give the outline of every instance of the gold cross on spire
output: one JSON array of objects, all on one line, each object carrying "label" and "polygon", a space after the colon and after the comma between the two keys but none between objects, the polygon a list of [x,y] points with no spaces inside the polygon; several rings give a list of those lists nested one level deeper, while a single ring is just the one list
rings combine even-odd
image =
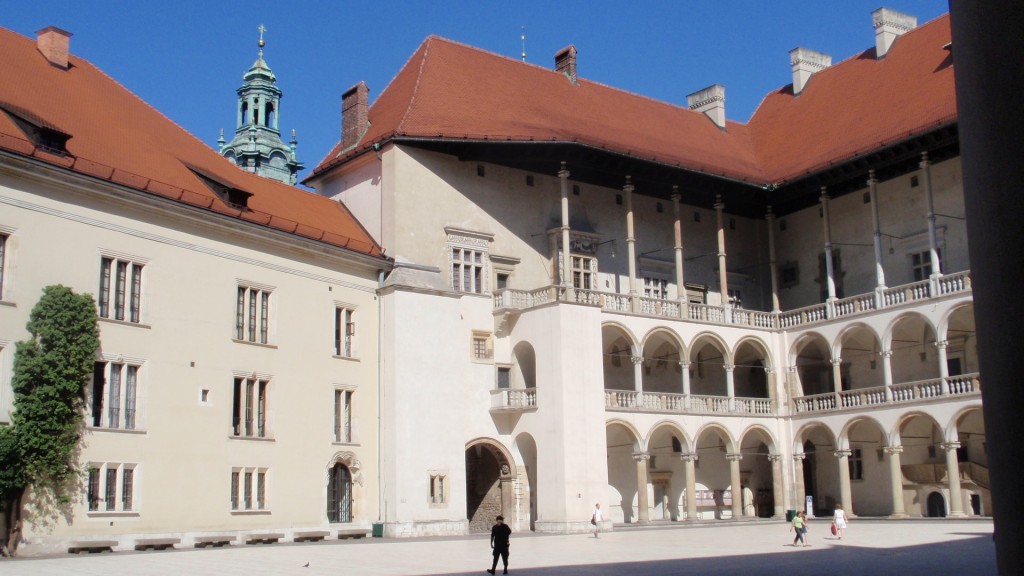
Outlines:
[{"label": "gold cross on spire", "polygon": [[261,23],[257,28],[260,33],[259,43],[258,44],[261,49],[265,44],[263,37],[264,32],[267,30],[265,26]]}]

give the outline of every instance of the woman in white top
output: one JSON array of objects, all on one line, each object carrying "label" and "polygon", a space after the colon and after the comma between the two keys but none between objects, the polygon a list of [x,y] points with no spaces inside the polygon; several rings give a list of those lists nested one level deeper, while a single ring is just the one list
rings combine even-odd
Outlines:
[{"label": "woman in white top", "polygon": [[592,518],[593,532],[595,538],[599,538],[599,533],[601,529],[602,516],[602,512],[599,503],[597,503],[593,512]]},{"label": "woman in white top", "polygon": [[847,527],[847,516],[841,506],[837,506],[834,513],[833,524],[835,526],[837,535],[839,540],[843,540],[846,527]]}]

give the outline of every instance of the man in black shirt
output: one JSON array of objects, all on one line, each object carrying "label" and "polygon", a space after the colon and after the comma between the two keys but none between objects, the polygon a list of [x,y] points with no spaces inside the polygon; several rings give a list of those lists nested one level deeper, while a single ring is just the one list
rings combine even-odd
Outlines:
[{"label": "man in black shirt", "polygon": [[493,550],[493,558],[492,567],[486,571],[493,575],[495,572],[499,556],[502,558],[504,569],[503,574],[508,574],[509,539],[511,534],[511,528],[503,523],[503,516],[499,515],[496,519],[496,522],[491,531],[490,544]]}]

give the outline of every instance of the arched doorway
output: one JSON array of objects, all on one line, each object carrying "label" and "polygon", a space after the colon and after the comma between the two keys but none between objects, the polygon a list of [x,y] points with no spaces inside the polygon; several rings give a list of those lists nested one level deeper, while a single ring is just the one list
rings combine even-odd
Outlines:
[{"label": "arched doorway", "polygon": [[931,492],[927,498],[927,517],[946,517],[946,512],[945,501],[942,495],[938,492]]},{"label": "arched doorway", "polygon": [[348,467],[341,463],[336,463],[331,469],[329,473],[327,493],[327,515],[329,523],[348,523],[352,521],[352,474]]},{"label": "arched doorway", "polygon": [[510,511],[512,495],[511,484],[513,475],[509,458],[497,444],[488,440],[482,440],[469,444],[465,453],[467,515],[470,532],[485,532],[489,531],[497,515],[507,515],[512,522]]}]

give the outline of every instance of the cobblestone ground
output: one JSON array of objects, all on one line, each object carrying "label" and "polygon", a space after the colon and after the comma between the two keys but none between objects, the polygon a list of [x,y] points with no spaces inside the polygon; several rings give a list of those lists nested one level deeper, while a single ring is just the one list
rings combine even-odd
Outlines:
[{"label": "cobblestone ground", "polygon": [[[769,574],[886,575],[992,575],[996,573],[991,521],[911,520],[907,521],[853,520],[843,542],[831,536],[828,521],[812,521],[808,547],[791,547],[792,536],[785,522],[761,522],[702,526],[618,527],[596,539],[589,535],[552,535],[512,534],[510,574],[543,576],[610,575],[626,574],[636,576]],[[204,575],[208,574],[249,576],[270,575],[482,575],[491,562],[487,536],[471,536],[460,538],[401,540],[370,539],[311,543],[238,546],[222,549],[140,552],[0,560],[0,574],[7,576],[35,575],[90,576]]]}]

